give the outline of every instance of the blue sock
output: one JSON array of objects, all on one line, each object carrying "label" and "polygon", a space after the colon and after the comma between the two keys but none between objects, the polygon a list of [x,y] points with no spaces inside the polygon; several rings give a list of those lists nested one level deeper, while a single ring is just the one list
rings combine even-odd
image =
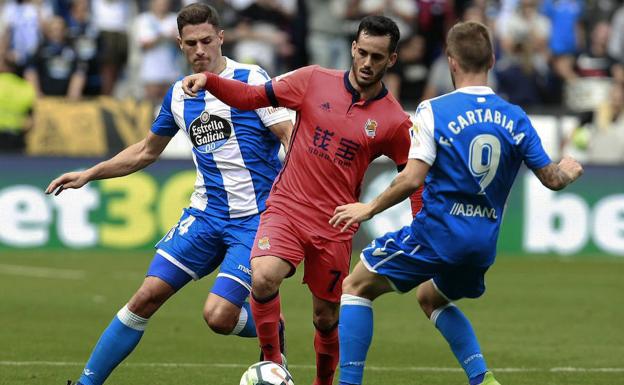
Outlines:
[{"label": "blue sock", "polygon": [[[477,381],[481,375],[487,371],[487,367],[474,331],[469,321],[459,309],[454,304],[449,304],[444,307],[436,309],[431,315],[432,321],[450,345],[451,349],[473,385],[473,381]],[[482,383],[482,379],[477,384]]]},{"label": "blue sock", "polygon": [[371,343],[373,334],[373,318],[372,301],[367,299],[347,294],[343,294],[341,298],[341,302],[339,322],[340,364],[340,371],[339,384],[361,384],[363,376],[365,362],[367,353]]},{"label": "blue sock", "polygon": [[84,385],[101,385],[120,362],[124,360],[136,346],[143,335],[148,319],[143,318],[136,315],[129,311],[126,304],[117,314],[102,334],[95,347],[78,382]]},{"label": "blue sock", "polygon": [[236,335],[243,337],[257,337],[256,328],[254,320],[252,314],[250,304],[247,302],[243,303],[237,324],[231,334]]}]

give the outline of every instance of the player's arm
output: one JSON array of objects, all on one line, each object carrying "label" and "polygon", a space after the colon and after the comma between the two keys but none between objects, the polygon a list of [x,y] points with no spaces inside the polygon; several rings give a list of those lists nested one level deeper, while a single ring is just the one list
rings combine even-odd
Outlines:
[{"label": "player's arm", "polygon": [[394,179],[388,188],[373,200],[367,203],[363,203],[359,202],[340,206],[335,209],[334,215],[329,222],[334,228],[344,222],[341,231],[345,231],[353,224],[362,222],[371,218],[375,215],[401,202],[406,199],[416,191],[419,187],[423,185],[425,178],[431,166],[420,159],[409,159],[405,167]]},{"label": "player's arm", "polygon": [[524,132],[525,136],[520,143],[519,149],[523,154],[525,164],[532,170],[543,185],[549,189],[557,191],[562,189],[582,175],[583,169],[581,165],[574,159],[567,156],[562,158],[559,163],[553,163],[544,150],[539,137],[535,129],[527,117],[524,119],[520,119],[519,124],[526,125]]},{"label": "player's arm", "polygon": [[70,172],[62,175],[51,182],[45,191],[47,195],[58,189],[54,195],[58,195],[62,190],[69,188],[79,188],[93,180],[105,179],[123,176],[133,173],[144,168],[156,160],[172,138],[168,136],[157,135],[150,131],[147,137],[140,141],[128,147],[109,160],[103,161],[84,171]]},{"label": "player's arm", "polygon": [[582,166],[574,159],[566,155],[558,164],[555,163],[551,163],[544,167],[533,170],[536,176],[545,187],[556,191],[561,190],[581,176],[583,172]]},{"label": "player's arm", "polygon": [[198,91],[205,89],[226,104],[239,109],[250,110],[271,106],[276,107],[280,106],[296,110],[300,109],[309,87],[312,83],[311,77],[319,66],[307,66],[280,76],[261,85],[252,85],[236,80],[226,79],[208,72],[190,75],[184,78],[182,82],[183,91],[190,96],[196,96]]},{"label": "player's arm", "polygon": [[284,148],[284,151],[288,151],[288,147],[293,128],[293,123],[289,120],[279,122],[272,125],[268,126],[269,130],[275,135],[277,136],[281,143]]},{"label": "player's arm", "polygon": [[272,103],[268,96],[264,85],[252,85],[236,80],[226,79],[209,72],[204,72],[190,75],[185,77],[182,82],[183,91],[190,96],[195,97],[200,90],[206,89],[217,98],[226,104],[233,107],[245,110],[252,110],[265,107],[270,107]]}]

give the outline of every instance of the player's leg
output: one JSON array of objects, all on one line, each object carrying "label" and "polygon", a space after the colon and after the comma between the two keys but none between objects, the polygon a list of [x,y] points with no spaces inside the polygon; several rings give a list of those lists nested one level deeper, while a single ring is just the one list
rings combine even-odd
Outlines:
[{"label": "player's leg", "polygon": [[360,261],[343,283],[343,295],[341,301],[339,328],[340,344],[340,384],[361,384],[367,352],[371,343],[373,332],[373,318],[372,301],[381,295],[390,291],[407,292],[433,276],[436,267],[418,254],[423,248],[414,237],[408,225],[398,231],[386,234],[374,240],[369,246],[362,250]]},{"label": "player's leg", "polygon": [[251,260],[252,276],[252,294],[250,302],[257,333],[264,359],[283,364],[279,344],[279,334],[281,307],[279,291],[282,280],[294,274],[296,267],[303,259],[303,249],[298,239],[298,233],[286,216],[269,208],[262,215],[252,250]]},{"label": "player's leg", "polygon": [[252,270],[252,296],[250,301],[253,317],[256,323],[256,329],[261,348],[265,359],[281,364],[283,364],[280,350],[279,333],[279,328],[281,309],[281,302],[279,294],[279,288],[283,279],[291,275],[293,270],[293,266],[281,258],[273,256],[262,256],[253,258],[251,262]]},{"label": "player's leg", "polygon": [[358,262],[353,271],[343,282],[343,293],[341,299],[339,328],[340,346],[340,384],[362,384],[364,366],[373,335],[373,314],[372,301],[379,296],[393,290],[387,279],[368,270],[362,262]]},{"label": "player's leg", "polygon": [[351,241],[331,241],[323,238],[311,237],[306,239],[304,273],[304,281],[308,286],[313,295],[313,323],[315,327],[314,345],[316,356],[316,375],[313,385],[331,385],[339,359],[338,320],[340,301],[343,280],[348,275],[351,256]]},{"label": "player's leg", "polygon": [[460,309],[451,302],[450,298],[479,297],[485,290],[483,279],[486,268],[473,268],[464,266],[459,268],[453,268],[420,285],[417,290],[417,298],[422,309],[447,341],[451,349],[467,375],[470,385],[476,385],[483,384],[494,385],[498,384],[491,374],[486,377],[487,371],[487,366],[475,333],[470,322]]},{"label": "player's leg", "polygon": [[[95,346],[79,380],[79,384],[88,385],[101,385],[111,373],[133,350],[138,344],[147,326],[150,317],[176,292],[176,288],[158,277],[148,276],[140,287],[130,300],[115,316],[111,322],[101,335]],[[182,280],[178,282],[180,288],[192,278],[181,272]],[[178,269],[173,265],[171,269]]]},{"label": "player's leg", "polygon": [[315,328],[314,345],[316,356],[316,376],[313,385],[332,385],[334,374],[338,363],[339,355],[338,327],[339,303],[332,302],[313,296],[313,324]]},{"label": "player's leg", "polygon": [[178,222],[157,245],[157,251],[147,272],[144,283],[126,305],[118,312],[97,343],[79,381],[82,385],[101,385],[113,370],[138,344],[150,318],[168,298],[185,285],[192,279],[198,279],[218,266],[223,254],[219,238],[215,236],[213,230],[202,213],[192,209],[186,209]]},{"label": "player's leg", "polygon": [[209,327],[218,334],[231,334],[243,337],[256,337],[256,328],[251,311],[250,304],[246,302],[251,290],[251,279],[250,256],[259,222],[259,215],[228,220],[223,227],[223,238],[227,249],[214,284],[204,307],[204,318]]}]

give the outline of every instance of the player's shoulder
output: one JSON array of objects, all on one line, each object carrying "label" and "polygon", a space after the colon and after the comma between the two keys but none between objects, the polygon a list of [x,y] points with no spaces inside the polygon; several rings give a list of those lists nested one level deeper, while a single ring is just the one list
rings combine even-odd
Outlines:
[{"label": "player's shoulder", "polygon": [[228,78],[241,78],[237,80],[249,82],[262,82],[270,80],[270,77],[266,70],[259,65],[248,63],[242,63],[224,56],[226,63],[226,69],[221,76]]},{"label": "player's shoulder", "polygon": [[320,74],[327,75],[332,77],[341,78],[344,76],[345,72],[344,70],[332,69],[323,67],[319,65],[312,65],[308,67],[310,67],[310,71],[313,72]]},{"label": "player's shoulder", "polygon": [[513,120],[518,121],[529,121],[528,115],[524,109],[521,106],[511,103],[508,101],[497,95],[496,94],[497,107],[500,111],[505,113],[507,115]]},{"label": "player's shoulder", "polygon": [[344,74],[344,71],[326,68],[319,65],[314,64],[312,65],[304,66],[276,77],[276,81],[294,74],[300,75],[315,76],[325,76],[337,78],[342,78]]}]

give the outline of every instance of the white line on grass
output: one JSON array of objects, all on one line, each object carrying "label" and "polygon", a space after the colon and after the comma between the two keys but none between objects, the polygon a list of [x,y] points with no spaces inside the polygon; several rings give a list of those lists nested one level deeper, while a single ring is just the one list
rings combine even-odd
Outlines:
[{"label": "white line on grass", "polygon": [[52,278],[61,279],[80,280],[85,279],[86,273],[80,270],[75,270],[39,267],[25,266],[5,264],[0,264],[0,274],[4,274],[28,277],[43,278]]},{"label": "white line on grass", "polygon": [[[552,368],[493,368],[492,371],[497,372],[589,372],[614,373],[624,373],[624,368],[591,368],[569,367],[556,367]],[[237,368],[244,369],[249,366],[245,364],[213,363],[126,363],[121,365],[131,367],[154,367],[177,368]],[[458,367],[415,367],[411,366],[403,367],[397,367],[367,366],[366,369],[371,371],[388,372],[460,372],[463,370]],[[0,361],[0,366],[58,366],[62,367],[77,366],[83,366],[85,362],[45,361]],[[315,369],[315,365],[305,365],[289,364],[289,368],[298,369]]]}]

